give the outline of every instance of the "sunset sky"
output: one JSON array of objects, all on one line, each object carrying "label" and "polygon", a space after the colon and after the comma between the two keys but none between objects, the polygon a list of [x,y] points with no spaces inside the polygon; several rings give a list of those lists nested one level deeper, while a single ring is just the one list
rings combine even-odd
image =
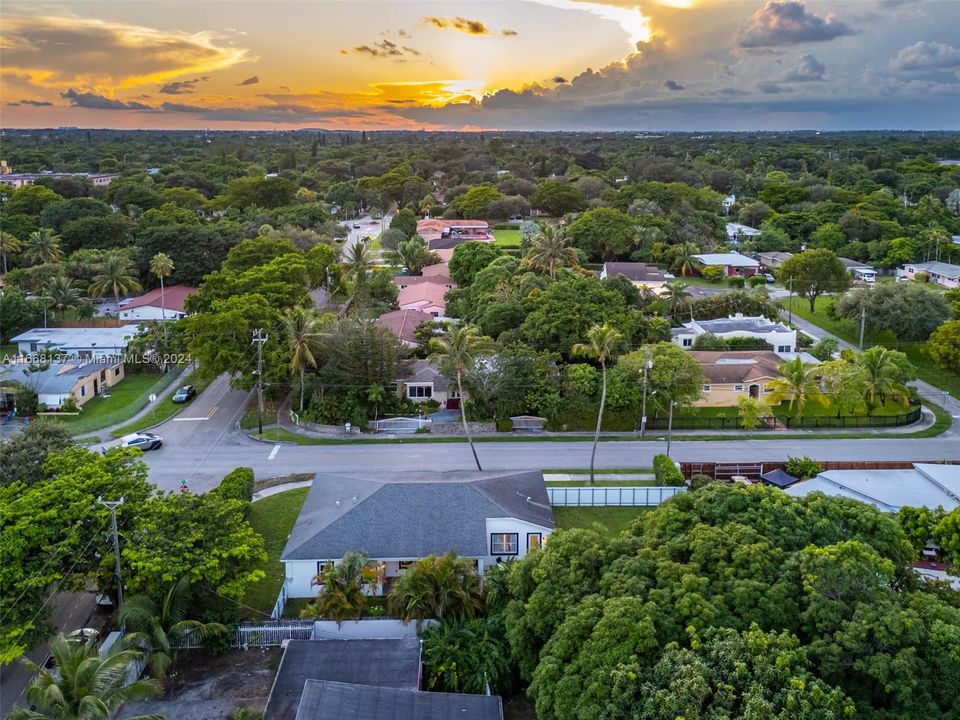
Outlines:
[{"label": "sunset sky", "polygon": [[264,0],[129,0],[123,1],[3,2],[0,12],[0,123],[3,127],[242,128],[572,129],[609,130],[957,128],[960,121],[960,4],[954,0],[847,0],[843,2],[652,0],[645,2],[554,0],[449,2],[340,2]]}]

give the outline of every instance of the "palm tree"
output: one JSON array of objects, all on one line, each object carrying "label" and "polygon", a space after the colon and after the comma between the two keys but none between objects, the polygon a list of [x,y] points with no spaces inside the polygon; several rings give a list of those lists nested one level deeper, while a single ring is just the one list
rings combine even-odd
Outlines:
[{"label": "palm tree", "polygon": [[792,412],[795,406],[798,414],[802,414],[804,405],[811,399],[825,405],[827,400],[820,389],[819,370],[817,365],[805,364],[800,356],[781,364],[779,369],[781,376],[771,381],[770,386],[772,390],[769,400],[771,405],[776,405],[789,398],[789,407]]},{"label": "palm tree", "polygon": [[0,232],[0,257],[2,257],[3,272],[5,275],[8,271],[8,256],[14,255],[20,252],[21,248],[21,244],[18,238],[9,232]]},{"label": "palm tree", "polygon": [[694,255],[698,254],[699,248],[693,243],[688,241],[680,244],[674,247],[671,269],[680,271],[681,275],[686,275],[692,272],[695,266],[695,260]]},{"label": "palm tree", "polygon": [[31,233],[25,245],[24,252],[25,259],[33,265],[53,263],[58,262],[63,256],[63,251],[60,244],[60,237],[51,229],[45,227]]},{"label": "palm tree", "polygon": [[354,292],[363,287],[367,273],[373,266],[372,258],[369,251],[369,247],[366,240],[359,239],[352,244],[345,254],[344,263],[346,266],[346,274],[353,280],[354,286]]},{"label": "palm tree", "polygon": [[[28,660],[23,661],[36,675],[27,691],[27,699],[36,709],[15,708],[8,717],[12,720],[110,720],[118,708],[126,702],[156,697],[162,691],[156,680],[137,680],[128,684],[130,666],[141,657],[135,650],[125,649],[113,652],[101,659],[98,654],[95,637],[83,641],[65,638],[61,633],[52,643],[50,649],[56,665],[55,673]],[[164,720],[160,715],[140,715],[129,720]]]},{"label": "palm tree", "polygon": [[157,679],[165,677],[174,660],[173,642],[189,635],[202,639],[224,635],[228,629],[220,623],[205,623],[187,618],[193,608],[189,598],[190,582],[188,576],[183,576],[172,585],[160,605],[145,595],[136,595],[125,600],[119,609],[119,620],[129,631],[124,640],[125,646],[144,654],[149,672]]},{"label": "palm tree", "polygon": [[379,415],[379,404],[385,399],[386,391],[382,385],[371,385],[367,391],[367,401],[375,404],[375,425]]},{"label": "palm tree", "polygon": [[905,405],[909,404],[909,396],[906,388],[900,380],[902,372],[895,360],[891,351],[884,347],[876,346],[868,349],[861,354],[858,364],[862,367],[865,386],[865,399],[869,415],[879,405],[884,405],[888,396]]},{"label": "palm tree", "polygon": [[362,552],[346,552],[338,564],[329,563],[324,570],[313,578],[312,585],[320,585],[321,589],[314,602],[304,608],[302,615],[306,617],[322,617],[334,619],[338,623],[351,618],[360,619],[367,604],[367,596],[364,592],[364,588],[373,586],[380,580],[380,574],[376,569],[369,566],[369,556]]},{"label": "palm tree", "polygon": [[149,272],[158,278],[160,282],[162,319],[165,319],[165,293],[164,280],[172,275],[174,269],[174,265],[171,258],[163,252],[159,252],[152,257],[149,266]]},{"label": "palm tree", "polygon": [[591,457],[590,470],[590,483],[594,483],[595,456],[604,413],[607,389],[607,365],[615,356],[623,340],[623,336],[608,324],[593,326],[588,332],[588,343],[578,343],[571,348],[571,355],[585,357],[598,361],[601,367],[602,375],[602,391]]},{"label": "palm tree", "polygon": [[465,410],[465,401],[462,384],[462,374],[473,369],[476,364],[477,355],[490,344],[490,338],[480,335],[478,327],[471,325],[451,327],[444,335],[432,338],[430,342],[431,349],[430,362],[438,364],[445,373],[455,374],[460,402],[461,417],[465,433],[478,470],[482,470],[467,422]]},{"label": "palm tree", "polygon": [[387,260],[392,264],[401,266],[406,268],[406,272],[412,275],[422,274],[423,268],[441,261],[437,254],[430,251],[425,241],[419,236],[415,236],[398,244],[396,249],[386,253]]},{"label": "palm tree", "polygon": [[389,612],[405,622],[416,619],[418,630],[423,620],[451,618],[469,619],[480,614],[483,608],[483,596],[480,578],[471,561],[458,555],[454,550],[440,557],[431,555],[416,561],[400,577],[393,581],[388,595],[387,602]]},{"label": "palm tree", "polygon": [[316,359],[315,354],[325,334],[320,330],[327,321],[327,316],[322,316],[312,309],[297,307],[290,309],[284,317],[284,324],[292,353],[291,362],[291,370],[299,372],[300,384],[300,394],[299,411],[303,413],[305,400],[304,394],[305,380],[305,371],[307,367],[316,367]]},{"label": "palm tree", "polygon": [[64,318],[66,310],[76,308],[81,304],[82,300],[80,293],[73,285],[71,280],[62,275],[52,278],[48,283],[44,291],[49,303],[49,307],[59,312],[62,321]]},{"label": "palm tree", "polygon": [[547,272],[551,279],[555,278],[557,269],[568,265],[573,266],[577,264],[578,255],[575,249],[569,245],[563,228],[552,225],[543,225],[538,233],[534,237],[526,259],[530,267],[543,272]]},{"label": "palm tree", "polygon": [[119,305],[120,296],[141,291],[142,287],[136,276],[136,271],[124,253],[112,252],[105,257],[97,273],[92,279],[89,288],[90,294],[95,297],[113,296],[115,301]]},{"label": "palm tree", "polygon": [[664,284],[661,297],[666,300],[668,313],[671,317],[676,316],[684,305],[689,301],[691,295],[686,289],[688,286],[686,282],[675,280]]}]

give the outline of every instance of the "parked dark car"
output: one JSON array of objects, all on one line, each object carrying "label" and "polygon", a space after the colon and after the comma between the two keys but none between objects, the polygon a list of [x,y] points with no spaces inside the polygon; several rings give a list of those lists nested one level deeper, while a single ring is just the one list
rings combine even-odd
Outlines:
[{"label": "parked dark car", "polygon": [[179,388],[173,396],[171,401],[174,403],[186,403],[196,395],[195,387],[191,385],[187,385]]}]

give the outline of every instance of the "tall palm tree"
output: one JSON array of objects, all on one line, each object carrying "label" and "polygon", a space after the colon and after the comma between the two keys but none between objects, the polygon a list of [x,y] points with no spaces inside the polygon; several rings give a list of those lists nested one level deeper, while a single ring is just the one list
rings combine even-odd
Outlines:
[{"label": "tall palm tree", "polygon": [[316,367],[316,359],[315,354],[325,334],[322,330],[329,317],[318,314],[314,309],[299,307],[290,309],[284,317],[284,324],[292,353],[291,360],[291,370],[299,373],[300,385],[300,392],[299,411],[303,413],[305,400],[304,394],[305,380],[305,372],[308,367]]},{"label": "tall palm tree", "polygon": [[467,619],[477,616],[483,609],[483,597],[480,578],[470,561],[452,551],[440,557],[431,555],[417,561],[392,583],[387,600],[389,612],[404,621],[416,620],[418,629],[424,619],[462,618]]},{"label": "tall palm tree", "polygon": [[[156,697],[162,691],[156,680],[137,680],[128,684],[130,666],[141,657],[135,650],[125,649],[113,652],[101,659],[98,654],[95,637],[84,641],[66,638],[62,634],[53,641],[50,648],[56,667],[55,673],[28,661],[24,662],[36,675],[27,691],[27,699],[36,709],[15,708],[8,717],[12,720],[110,720],[118,708],[126,702]],[[139,715],[129,720],[164,720],[160,715]]]},{"label": "tall palm tree", "polygon": [[477,356],[491,343],[490,338],[480,335],[477,327],[472,325],[452,326],[445,334],[432,338],[430,342],[431,354],[429,358],[431,362],[438,364],[445,373],[455,375],[460,401],[461,418],[466,436],[478,470],[482,470],[467,422],[465,410],[465,401],[462,384],[462,374],[475,368]]},{"label": "tall palm tree", "polygon": [[21,244],[18,238],[11,233],[7,232],[0,232],[0,256],[2,259],[3,271],[5,275],[8,271],[8,256],[14,255],[20,252],[21,248]]},{"label": "tall palm tree", "polygon": [[681,275],[686,275],[692,273],[696,262],[694,256],[699,253],[699,248],[693,243],[688,241],[680,244],[674,247],[671,269],[680,271]]},{"label": "tall palm tree", "polygon": [[367,273],[373,266],[373,262],[367,241],[363,239],[359,239],[352,244],[345,254],[344,261],[347,276],[352,279],[354,286],[354,292],[363,287]]},{"label": "tall palm tree", "polygon": [[772,390],[769,400],[770,404],[774,406],[789,398],[789,407],[792,412],[796,406],[797,414],[802,414],[803,408],[810,399],[825,405],[827,401],[820,388],[819,370],[817,365],[805,364],[800,356],[781,364],[779,369],[781,376],[771,381],[770,386]]},{"label": "tall palm tree", "polygon": [[303,609],[304,617],[322,617],[334,619],[339,623],[346,619],[362,617],[368,597],[363,590],[376,584],[380,578],[377,570],[369,566],[369,557],[365,552],[351,552],[345,553],[337,565],[328,564],[324,570],[313,578],[312,584],[322,586],[315,601]]},{"label": "tall palm tree", "polygon": [[862,367],[865,384],[865,400],[869,415],[876,407],[884,405],[888,397],[892,398],[904,405],[908,404],[909,396],[906,388],[900,380],[902,370],[897,364],[891,351],[884,347],[876,346],[868,349],[861,354],[858,364]]},{"label": "tall palm tree", "polygon": [[150,273],[157,277],[160,281],[161,297],[161,305],[162,319],[165,319],[165,290],[164,283],[165,279],[171,276],[174,269],[174,264],[171,258],[163,252],[159,252],[152,257],[149,266]]},{"label": "tall palm tree", "polygon": [[63,320],[67,309],[76,309],[82,302],[82,298],[78,289],[74,287],[72,281],[63,275],[52,278],[46,285],[44,292],[50,307],[60,313],[61,320]]},{"label": "tall palm tree", "polygon": [[691,298],[691,294],[687,290],[688,284],[679,280],[675,280],[664,284],[661,296],[667,303],[667,309],[668,313],[671,317],[675,317]]},{"label": "tall palm tree", "polygon": [[105,257],[97,273],[92,279],[89,288],[91,295],[95,297],[105,297],[111,294],[118,305],[121,295],[125,296],[133,292],[141,291],[142,287],[136,276],[136,270],[125,254],[117,252],[112,252]]},{"label": "tall palm tree", "polygon": [[604,413],[607,390],[607,366],[614,358],[623,341],[623,336],[608,324],[593,326],[588,332],[588,342],[575,344],[571,349],[571,354],[595,360],[600,363],[602,374],[602,391],[591,457],[590,470],[590,482],[593,483],[595,478],[595,456]]},{"label": "tall palm tree", "polygon": [[119,620],[129,631],[124,639],[125,646],[144,654],[149,672],[158,679],[165,677],[174,660],[173,642],[188,635],[193,635],[201,639],[226,634],[228,629],[220,623],[205,623],[187,618],[192,608],[189,595],[190,583],[188,576],[183,576],[172,585],[160,605],[146,595],[136,595],[126,599],[119,609]]},{"label": "tall palm tree", "polygon": [[33,265],[58,262],[63,256],[63,252],[60,242],[60,237],[51,228],[42,228],[31,233],[24,247],[24,258]]},{"label": "tall palm tree", "polygon": [[573,266],[577,264],[578,255],[575,249],[569,245],[563,228],[552,225],[543,225],[540,230],[534,237],[526,259],[530,267],[542,272],[547,272],[551,279],[555,278],[557,269],[568,265]]},{"label": "tall palm tree", "polygon": [[422,274],[423,268],[441,261],[437,254],[430,251],[425,241],[420,236],[416,235],[409,239],[399,243],[395,250],[386,252],[386,258],[390,263],[407,268],[407,272],[412,275]]}]

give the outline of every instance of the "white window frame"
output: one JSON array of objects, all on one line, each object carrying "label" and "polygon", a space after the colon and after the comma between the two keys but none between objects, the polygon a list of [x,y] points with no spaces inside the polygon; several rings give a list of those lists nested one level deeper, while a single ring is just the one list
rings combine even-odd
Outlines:
[{"label": "white window frame", "polygon": [[[432,384],[407,384],[407,398],[411,400],[427,400],[432,399],[433,392],[433,388]],[[421,394],[412,394],[413,390],[422,391],[424,392]]]},{"label": "white window frame", "polygon": [[519,534],[515,532],[513,533],[490,533],[490,543],[491,555],[519,555]]},{"label": "white window frame", "polygon": [[744,388],[744,384],[735,384],[734,389],[735,392],[743,392]]},{"label": "white window frame", "polygon": [[702,387],[703,392],[706,393],[710,393],[712,389],[712,388],[711,384],[704,384]]}]

